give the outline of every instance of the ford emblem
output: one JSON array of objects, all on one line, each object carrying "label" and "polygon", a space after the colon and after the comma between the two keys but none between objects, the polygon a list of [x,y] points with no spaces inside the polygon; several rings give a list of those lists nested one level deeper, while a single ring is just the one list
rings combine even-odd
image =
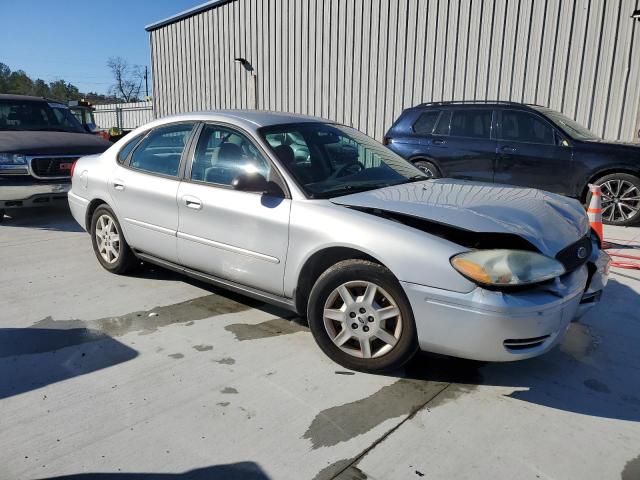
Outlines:
[{"label": "ford emblem", "polygon": [[577,251],[577,257],[580,259],[584,259],[587,255],[587,249],[584,247],[580,247]]}]

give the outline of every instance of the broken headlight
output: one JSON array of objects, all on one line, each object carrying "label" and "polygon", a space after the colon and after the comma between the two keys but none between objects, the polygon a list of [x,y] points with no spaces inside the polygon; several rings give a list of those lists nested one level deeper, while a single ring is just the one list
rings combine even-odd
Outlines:
[{"label": "broken headlight", "polygon": [[565,268],[559,261],[535,252],[520,250],[496,249],[494,250],[479,250],[458,254],[451,258],[451,264],[461,274],[474,282],[484,286],[503,287],[529,285],[539,283],[559,276],[565,273]]}]

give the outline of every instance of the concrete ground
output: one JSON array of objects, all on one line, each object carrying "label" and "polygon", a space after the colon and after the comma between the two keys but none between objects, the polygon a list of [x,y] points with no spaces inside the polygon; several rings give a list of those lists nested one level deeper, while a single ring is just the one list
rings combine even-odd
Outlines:
[{"label": "concrete ground", "polygon": [[[564,344],[541,358],[509,364],[482,364],[423,354],[395,376],[378,376],[346,371],[326,358],[315,345],[308,330],[287,312],[148,266],[132,277],[111,276],[95,260],[89,239],[64,209],[23,210],[0,226],[0,479],[89,478],[100,472],[99,478],[300,479],[615,479],[640,480],[640,271],[614,269],[602,303],[578,324],[572,324]],[[605,236],[615,238],[621,252],[640,253],[640,229],[605,228]]]}]

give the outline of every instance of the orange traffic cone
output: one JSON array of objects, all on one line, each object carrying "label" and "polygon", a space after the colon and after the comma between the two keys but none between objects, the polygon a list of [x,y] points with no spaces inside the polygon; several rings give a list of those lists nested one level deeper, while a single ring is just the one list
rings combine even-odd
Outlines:
[{"label": "orange traffic cone", "polygon": [[591,228],[595,231],[599,238],[601,243],[604,244],[603,237],[602,211],[601,202],[601,187],[598,185],[594,185],[590,184],[589,187],[592,196],[588,207],[587,212]]}]

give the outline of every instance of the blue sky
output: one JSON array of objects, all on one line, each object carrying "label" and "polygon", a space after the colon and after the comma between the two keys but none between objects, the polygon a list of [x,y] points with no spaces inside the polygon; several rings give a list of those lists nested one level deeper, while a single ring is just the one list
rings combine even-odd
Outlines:
[{"label": "blue sky", "polygon": [[13,70],[22,69],[33,78],[41,78],[48,82],[57,79],[63,79],[74,84],[83,92],[92,91],[106,93],[113,79],[105,63],[110,56],[121,56],[131,63],[150,67],[149,38],[144,26],[203,3],[205,0],[29,0],[0,0],[0,62],[7,64]]}]

